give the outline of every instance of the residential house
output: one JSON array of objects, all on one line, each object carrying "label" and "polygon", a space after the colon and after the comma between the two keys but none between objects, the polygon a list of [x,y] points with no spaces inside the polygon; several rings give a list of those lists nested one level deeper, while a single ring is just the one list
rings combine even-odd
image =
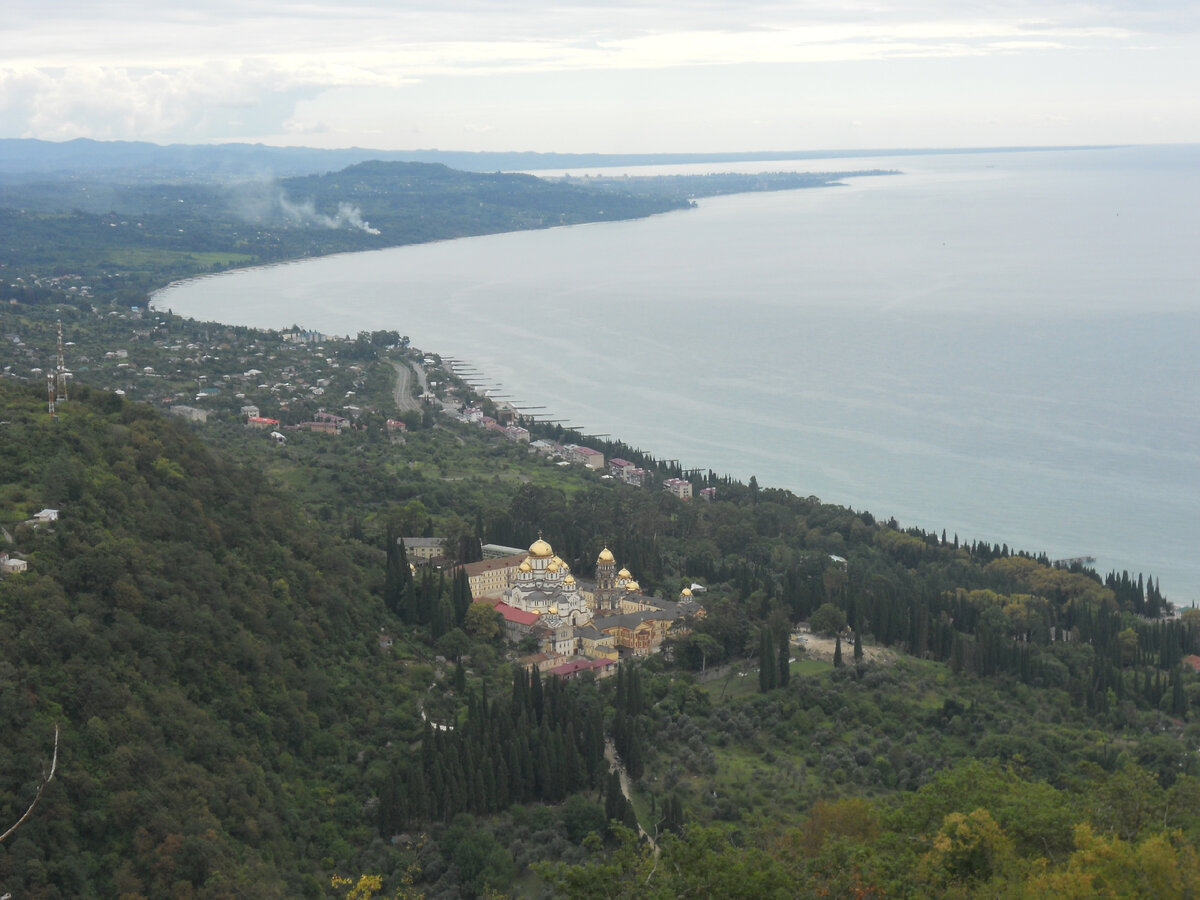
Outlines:
[{"label": "residential house", "polygon": [[410,562],[417,561],[425,562],[443,555],[444,538],[438,537],[403,537],[399,539],[403,542],[407,556]]},{"label": "residential house", "polygon": [[685,479],[679,478],[666,479],[663,483],[663,489],[684,501],[691,500],[693,495],[691,483]]},{"label": "residential house", "polygon": [[28,564],[26,560],[10,556],[6,553],[0,553],[0,573],[7,574],[20,574],[25,573],[28,569]]},{"label": "residential house", "polygon": [[563,453],[567,460],[589,467],[594,470],[604,469],[604,454],[591,448],[573,444],[565,444],[562,448]]}]

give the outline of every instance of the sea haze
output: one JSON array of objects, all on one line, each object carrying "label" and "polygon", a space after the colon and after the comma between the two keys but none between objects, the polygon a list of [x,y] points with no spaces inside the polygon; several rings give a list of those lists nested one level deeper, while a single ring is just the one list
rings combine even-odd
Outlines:
[{"label": "sea haze", "polygon": [[786,162],[758,169],[814,171],[895,167],[902,175],[854,179],[844,187],[704,199],[697,209],[644,220],[509,234],[335,257],[199,279],[161,292],[155,302],[185,315],[269,328],[301,325],[331,334],[395,327],[421,347],[470,361],[519,400],[546,406],[592,434],[609,433],[655,454],[898,519],[902,523],[1061,556],[1095,555],[1098,568],[1151,572],[1176,604],[1200,600],[1200,260],[1200,147],[1187,146]]}]

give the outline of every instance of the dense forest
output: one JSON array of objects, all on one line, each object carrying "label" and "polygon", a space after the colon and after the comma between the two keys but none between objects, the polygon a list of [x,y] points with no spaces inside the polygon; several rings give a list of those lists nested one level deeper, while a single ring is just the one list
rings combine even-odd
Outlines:
[{"label": "dense forest", "polygon": [[[1199,891],[1200,612],[1175,613],[1151,574],[1056,567],[1038,553],[874,519],[872,514],[709,472],[686,472],[614,439],[597,448],[645,466],[650,482],[642,490],[530,454],[523,446],[425,407],[401,410],[393,391],[397,370],[423,359],[445,393],[470,390],[395,332],[298,345],[282,335],[141,312],[140,281],[107,288],[105,266],[51,271],[56,235],[16,236],[0,314],[0,549],[29,568],[0,578],[0,831],[19,820],[36,796],[59,733],[57,769],[27,821],[0,843],[0,889],[17,897],[456,896],[1006,897],[1187,896]],[[448,571],[411,570],[398,537],[442,535],[452,558],[473,559],[482,541],[525,547],[541,533],[582,579],[606,546],[648,592],[668,599],[694,584],[707,613],[654,657],[624,661],[613,678],[567,681],[525,670],[496,620]],[[383,230],[388,201],[370,207],[372,178],[387,178],[389,198],[403,195],[401,169],[364,170],[303,183],[310,196],[353,197],[364,221]],[[327,404],[354,418],[342,435],[288,431],[285,443],[246,425],[245,404],[294,423]],[[44,374],[54,369],[59,320],[75,378],[51,417]],[[686,503],[658,489],[664,478],[686,476],[716,497]],[[206,414],[194,423],[163,414],[182,399]],[[132,252],[137,240],[105,224],[115,252]],[[580,437],[542,424],[534,435],[563,440]],[[440,203],[451,212],[466,202],[449,187]],[[200,252],[185,236],[177,252]]]}]

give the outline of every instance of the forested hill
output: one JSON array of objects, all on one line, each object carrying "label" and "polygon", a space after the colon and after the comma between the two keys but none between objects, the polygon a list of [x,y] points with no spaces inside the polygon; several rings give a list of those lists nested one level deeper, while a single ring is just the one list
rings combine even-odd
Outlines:
[{"label": "forested hill", "polygon": [[0,382],[0,491],[5,509],[21,518],[47,505],[61,509],[61,519],[47,526],[9,525],[30,571],[0,581],[0,815],[6,829],[27,806],[51,749],[55,725],[62,729],[58,776],[30,821],[0,848],[0,884],[20,896],[183,896],[203,886],[205,896],[295,897],[319,895],[315,878],[371,841],[363,826],[363,779],[376,749],[393,739],[420,735],[415,703],[391,677],[378,643],[383,607],[361,576],[364,551],[307,522],[255,472],[225,462],[179,425],[140,405],[78,386],[57,420],[50,420],[39,396]]},{"label": "forested hill", "polygon": [[28,283],[45,276],[87,272],[102,286],[106,279],[119,279],[121,300],[145,304],[146,294],[174,279],[238,266],[500,232],[640,217],[688,207],[689,201],[550,182],[526,175],[467,173],[436,164],[365,162],[334,173],[277,180],[244,180],[232,183],[177,181],[160,182],[64,179],[29,183],[5,182],[0,200],[0,264]]}]

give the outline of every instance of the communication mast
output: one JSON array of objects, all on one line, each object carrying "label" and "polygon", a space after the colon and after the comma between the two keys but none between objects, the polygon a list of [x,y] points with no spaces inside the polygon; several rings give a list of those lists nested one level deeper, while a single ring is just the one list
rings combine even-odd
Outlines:
[{"label": "communication mast", "polygon": [[56,395],[56,402],[65,402],[68,398],[67,384],[70,373],[66,370],[62,324],[58,319],[57,328]]},{"label": "communication mast", "polygon": [[70,373],[66,370],[64,346],[61,319],[57,325],[57,353],[55,371],[47,373],[48,412],[51,417],[56,417],[56,410],[57,404],[68,400],[67,384]]}]

